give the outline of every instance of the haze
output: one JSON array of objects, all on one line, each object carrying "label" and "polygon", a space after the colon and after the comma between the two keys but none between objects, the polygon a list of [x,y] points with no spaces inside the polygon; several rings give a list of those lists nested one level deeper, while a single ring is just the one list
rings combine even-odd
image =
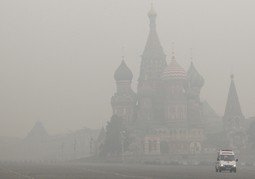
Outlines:
[{"label": "haze", "polygon": [[[50,134],[62,133],[76,130],[83,127],[100,128],[109,120],[112,114],[110,99],[115,90],[114,72],[121,62],[121,57],[124,53],[126,63],[134,73],[133,88],[136,91],[140,60],[149,30],[149,24],[147,13],[150,8],[150,0],[77,0],[73,1],[61,0],[46,0],[42,1],[24,0],[6,0],[0,2],[0,20],[1,24],[0,33],[0,80],[1,84],[0,93],[0,122],[0,136],[19,136],[24,137],[38,120],[42,122]],[[255,87],[253,78],[255,74],[255,14],[253,1],[229,0],[194,0],[190,1],[178,0],[162,0],[154,2],[154,7],[157,12],[157,30],[169,63],[174,42],[174,47],[176,58],[181,65],[187,70],[191,60],[191,47],[193,59],[199,72],[205,79],[205,85],[202,90],[202,100],[207,100],[221,117],[224,111],[230,82],[230,74],[234,73],[236,86],[243,112],[245,117],[254,116],[255,97],[254,93]]]}]

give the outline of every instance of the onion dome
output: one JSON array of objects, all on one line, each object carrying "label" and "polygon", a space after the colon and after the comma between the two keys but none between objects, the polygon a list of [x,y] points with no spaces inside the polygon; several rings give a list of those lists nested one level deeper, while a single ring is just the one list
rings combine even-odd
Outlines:
[{"label": "onion dome", "polygon": [[186,80],[187,76],[185,71],[176,61],[174,57],[173,57],[170,63],[164,70],[162,74],[162,79],[165,80]]},{"label": "onion dome", "polygon": [[192,87],[202,87],[204,84],[204,79],[198,72],[194,66],[193,62],[192,61],[187,74],[188,78],[189,85]]},{"label": "onion dome", "polygon": [[117,81],[127,80],[128,81],[132,81],[133,75],[130,69],[129,69],[124,61],[123,59],[120,65],[117,69],[114,74],[114,79]]}]

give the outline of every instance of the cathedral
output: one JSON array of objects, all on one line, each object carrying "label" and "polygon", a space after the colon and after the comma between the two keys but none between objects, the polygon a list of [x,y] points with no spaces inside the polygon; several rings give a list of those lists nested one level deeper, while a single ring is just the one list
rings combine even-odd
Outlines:
[{"label": "cathedral", "polygon": [[[205,142],[210,115],[206,107],[205,103],[200,101],[200,92],[204,84],[204,79],[197,70],[192,60],[187,71],[181,66],[173,53],[169,64],[167,63],[165,54],[158,36],[156,26],[156,20],[157,14],[152,7],[148,14],[150,24],[149,32],[144,50],[141,56],[140,72],[138,80],[137,93],[132,90],[131,85],[133,78],[132,72],[123,59],[120,65],[114,73],[114,78],[116,82],[116,91],[111,100],[113,114],[119,117],[124,121],[124,125],[131,135],[131,141],[128,151],[135,153],[150,155],[167,154],[194,154],[203,152],[206,146]],[[223,116],[224,125],[222,125],[223,130],[228,131],[228,128],[239,137],[240,131],[242,131],[241,122],[244,119],[235,89],[232,75],[231,80],[230,95],[227,103],[225,115]],[[229,137],[231,132],[226,132]],[[231,136],[228,140],[232,140]],[[236,145],[241,145],[240,142]],[[214,116],[219,119],[217,115]],[[231,144],[234,145],[233,140]]]}]

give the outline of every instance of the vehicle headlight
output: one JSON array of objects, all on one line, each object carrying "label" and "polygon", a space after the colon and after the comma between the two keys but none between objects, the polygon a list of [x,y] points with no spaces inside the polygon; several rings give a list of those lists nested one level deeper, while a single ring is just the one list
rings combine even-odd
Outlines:
[{"label": "vehicle headlight", "polygon": [[236,167],[236,164],[234,164],[233,167]]},{"label": "vehicle headlight", "polygon": [[219,165],[222,167],[225,165],[221,164]]}]

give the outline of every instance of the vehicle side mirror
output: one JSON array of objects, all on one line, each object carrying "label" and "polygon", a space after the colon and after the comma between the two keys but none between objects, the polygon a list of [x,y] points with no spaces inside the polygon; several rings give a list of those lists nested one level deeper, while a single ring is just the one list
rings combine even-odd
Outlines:
[{"label": "vehicle side mirror", "polygon": [[236,162],[238,162],[238,159],[236,159]]}]

